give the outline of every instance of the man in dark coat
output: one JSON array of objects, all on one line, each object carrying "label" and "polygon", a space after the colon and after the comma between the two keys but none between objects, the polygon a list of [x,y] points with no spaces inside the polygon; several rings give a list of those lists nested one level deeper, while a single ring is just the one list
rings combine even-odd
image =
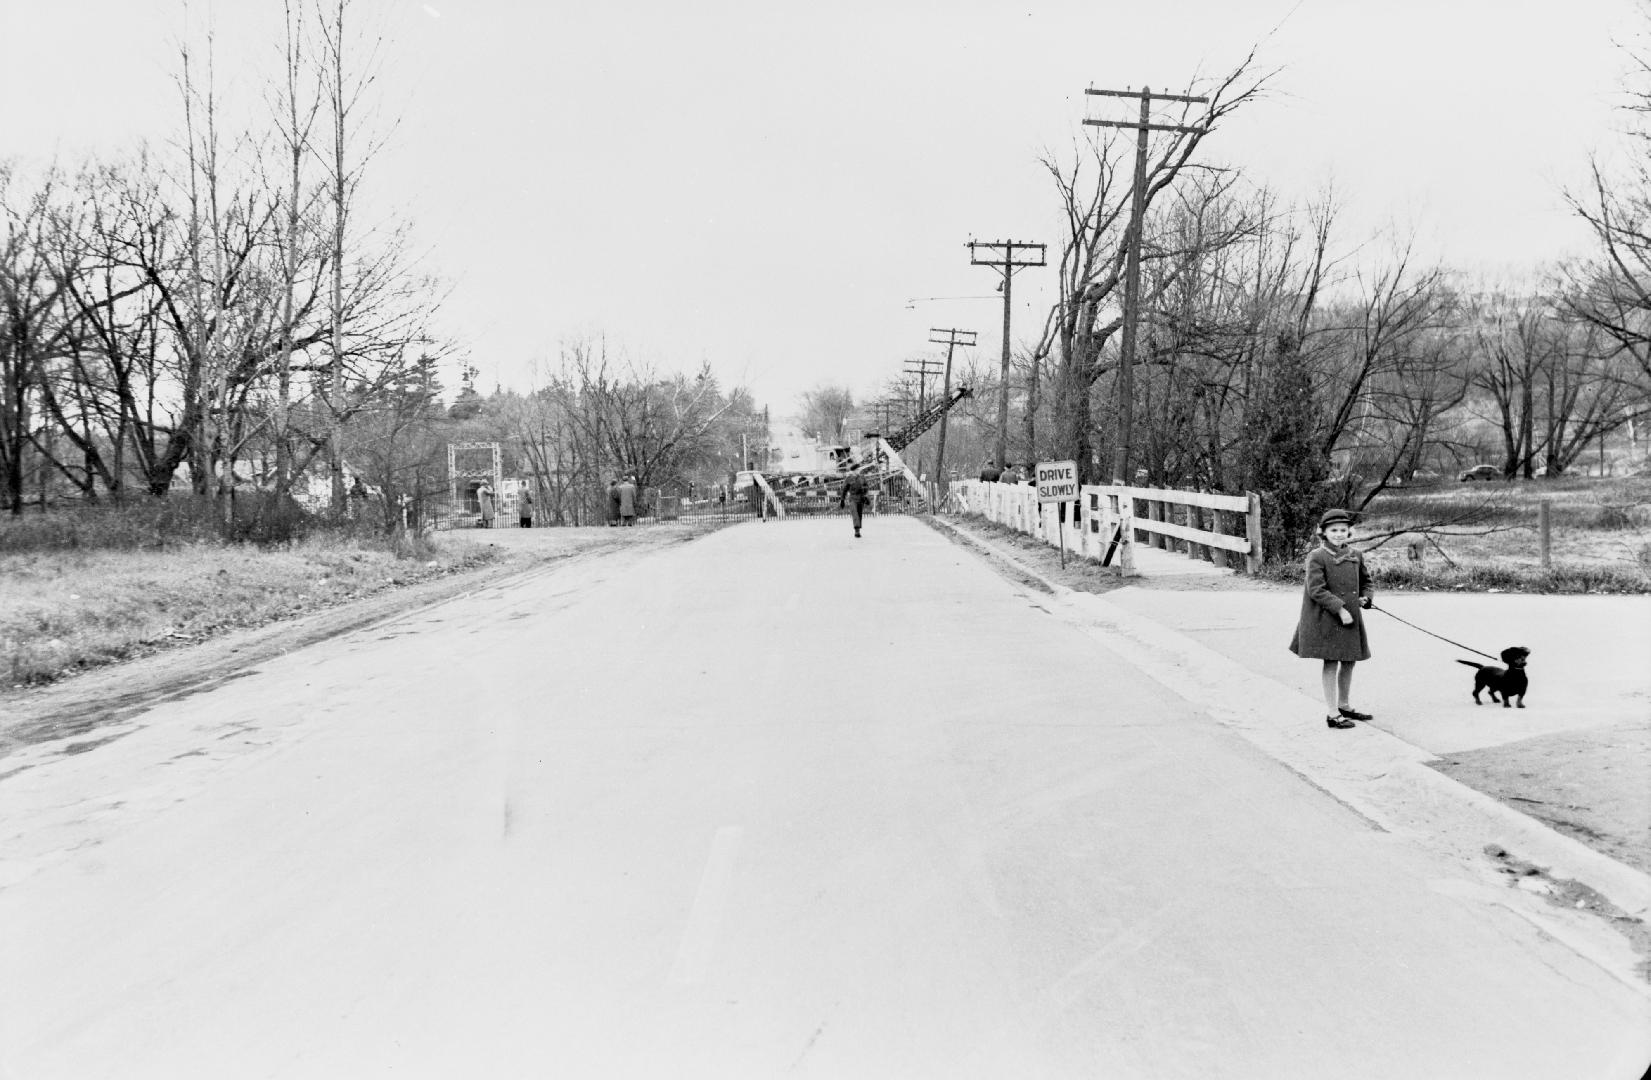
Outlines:
[{"label": "man in dark coat", "polygon": [[843,490],[839,500],[839,510],[847,505],[851,511],[855,538],[861,537],[863,508],[869,497],[866,479],[862,473],[855,472],[849,474],[845,480]]},{"label": "man in dark coat", "polygon": [[621,524],[625,526],[635,526],[637,516],[637,488],[631,477],[627,476],[617,485],[616,491],[618,502],[618,513]]}]

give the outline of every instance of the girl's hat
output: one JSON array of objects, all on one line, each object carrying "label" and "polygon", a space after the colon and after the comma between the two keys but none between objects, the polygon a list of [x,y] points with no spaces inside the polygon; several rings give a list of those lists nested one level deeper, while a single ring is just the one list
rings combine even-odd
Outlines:
[{"label": "girl's hat", "polygon": [[1353,515],[1344,509],[1329,509],[1320,517],[1319,526],[1321,530],[1333,524],[1343,524],[1351,526],[1353,522]]}]

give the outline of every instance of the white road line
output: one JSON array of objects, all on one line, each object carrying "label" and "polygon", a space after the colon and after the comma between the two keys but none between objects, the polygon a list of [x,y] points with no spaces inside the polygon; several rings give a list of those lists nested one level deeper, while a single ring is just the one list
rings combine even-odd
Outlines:
[{"label": "white road line", "polygon": [[740,826],[727,826],[718,829],[713,838],[710,853],[669,978],[673,983],[694,984],[702,982],[715,944],[743,831]]}]

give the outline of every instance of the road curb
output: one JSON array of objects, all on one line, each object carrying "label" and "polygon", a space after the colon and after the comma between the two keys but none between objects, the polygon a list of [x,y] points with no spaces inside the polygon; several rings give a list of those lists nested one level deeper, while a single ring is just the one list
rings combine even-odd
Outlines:
[{"label": "road curb", "polygon": [[1376,728],[1360,725],[1358,732],[1325,734],[1321,701],[1246,668],[1173,629],[1110,602],[1103,595],[1080,592],[1050,580],[1006,550],[935,517],[933,525],[1004,564],[1049,594],[1058,615],[1072,621],[1159,683],[1191,701],[1218,722],[1388,832],[1425,839],[1481,871],[1489,882],[1507,874],[1486,852],[1496,846],[1544,869],[1551,878],[1577,882],[1601,894],[1625,915],[1642,921],[1651,916],[1651,876],[1624,864],[1428,766],[1437,756]]}]

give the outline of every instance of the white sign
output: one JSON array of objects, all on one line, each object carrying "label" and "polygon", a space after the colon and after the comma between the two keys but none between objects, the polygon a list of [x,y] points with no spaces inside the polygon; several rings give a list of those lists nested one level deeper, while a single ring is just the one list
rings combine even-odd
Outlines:
[{"label": "white sign", "polygon": [[1075,460],[1066,461],[1038,462],[1035,466],[1035,480],[1039,504],[1078,501],[1080,494]]}]

